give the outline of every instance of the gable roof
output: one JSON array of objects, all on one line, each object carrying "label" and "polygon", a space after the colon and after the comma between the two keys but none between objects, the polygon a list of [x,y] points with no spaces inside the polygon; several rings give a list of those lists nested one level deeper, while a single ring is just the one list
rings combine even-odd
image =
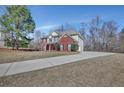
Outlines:
[{"label": "gable roof", "polygon": [[70,38],[76,43],[78,42],[76,41],[69,35],[65,33],[66,34],[64,34],[59,38],[58,43],[65,35]]},{"label": "gable roof", "polygon": [[83,39],[82,35],[78,32],[74,30],[67,30],[62,32],[56,31],[54,32],[58,33],[61,37],[63,34],[71,35],[69,36],[78,35],[83,41]]},{"label": "gable roof", "polygon": [[83,41],[83,38],[80,33],[74,30],[64,30],[63,32],[59,31],[54,31],[51,33],[50,34],[50,35],[43,37],[41,38],[47,38],[54,32],[55,32],[60,36],[61,36],[65,34],[69,35],[70,36],[78,35]]}]

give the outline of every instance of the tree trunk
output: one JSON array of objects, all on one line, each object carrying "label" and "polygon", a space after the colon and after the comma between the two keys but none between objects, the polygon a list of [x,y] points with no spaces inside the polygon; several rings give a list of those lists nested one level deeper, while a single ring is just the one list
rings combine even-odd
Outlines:
[{"label": "tree trunk", "polygon": [[13,31],[12,34],[12,48],[14,51],[15,43],[14,36],[13,35]]},{"label": "tree trunk", "polygon": [[19,48],[19,41],[17,35],[16,37],[16,50],[20,49]]},{"label": "tree trunk", "polygon": [[14,44],[14,39],[12,39],[12,50],[14,50],[15,42]]}]

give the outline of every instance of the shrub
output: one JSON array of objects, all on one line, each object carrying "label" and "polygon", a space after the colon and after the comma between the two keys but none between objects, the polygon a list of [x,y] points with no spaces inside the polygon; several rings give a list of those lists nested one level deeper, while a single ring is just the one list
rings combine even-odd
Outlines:
[{"label": "shrub", "polygon": [[78,49],[78,45],[76,44],[71,44],[71,51],[77,51]]},{"label": "shrub", "polygon": [[57,50],[60,50],[60,46],[57,42],[55,45],[55,46]]}]

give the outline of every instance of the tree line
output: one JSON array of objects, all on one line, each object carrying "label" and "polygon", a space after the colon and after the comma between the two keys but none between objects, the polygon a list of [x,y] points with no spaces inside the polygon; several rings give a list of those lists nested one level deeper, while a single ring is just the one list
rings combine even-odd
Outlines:
[{"label": "tree line", "polygon": [[116,52],[124,52],[124,28],[120,31],[118,30],[118,26],[116,22],[112,20],[108,21],[104,21],[98,16],[96,16],[96,17],[92,19],[89,23],[85,23],[83,22],[81,23],[80,32],[84,38],[84,46],[85,50],[98,51]]}]

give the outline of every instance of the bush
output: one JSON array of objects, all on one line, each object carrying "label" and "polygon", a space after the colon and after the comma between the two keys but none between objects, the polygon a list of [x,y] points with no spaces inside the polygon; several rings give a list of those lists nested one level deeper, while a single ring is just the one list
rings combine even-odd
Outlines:
[{"label": "bush", "polygon": [[28,48],[29,43],[26,41],[20,41],[19,44],[21,48]]},{"label": "bush", "polygon": [[78,49],[78,45],[76,44],[71,44],[71,51],[77,51]]},{"label": "bush", "polygon": [[12,47],[12,43],[10,42],[13,42],[8,39],[6,39],[5,38],[4,43],[5,41],[4,46],[11,47]]},{"label": "bush", "polygon": [[55,45],[55,46],[57,50],[60,50],[60,46],[57,42]]}]

